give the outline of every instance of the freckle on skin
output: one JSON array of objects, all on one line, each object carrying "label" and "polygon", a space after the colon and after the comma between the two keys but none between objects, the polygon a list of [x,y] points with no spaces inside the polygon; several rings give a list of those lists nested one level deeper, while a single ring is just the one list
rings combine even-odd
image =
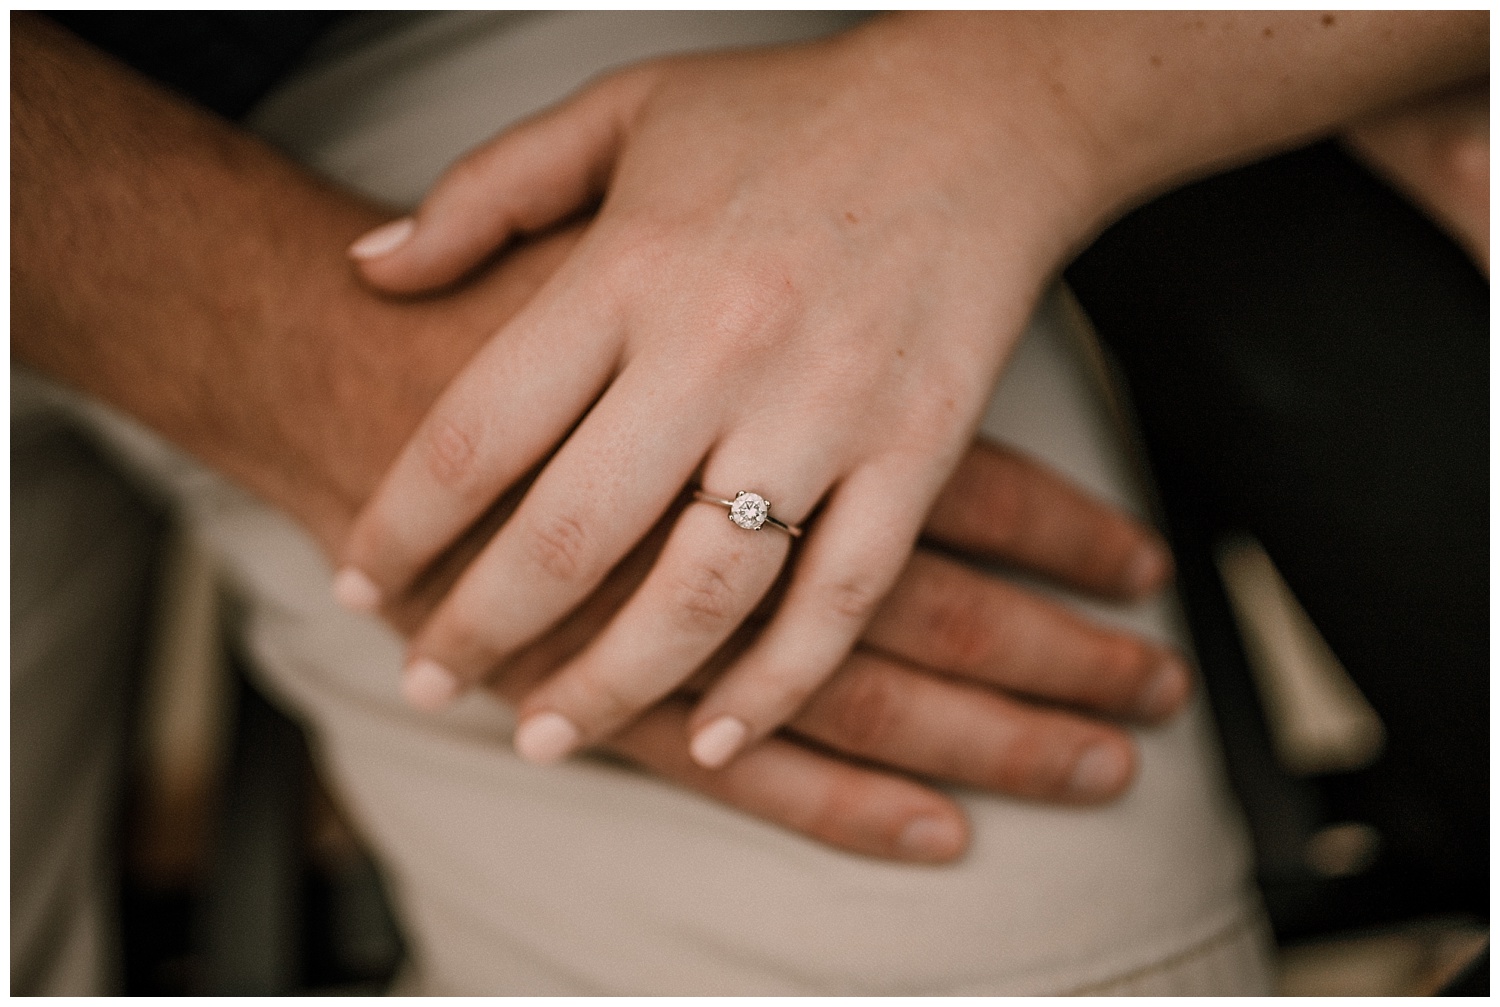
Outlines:
[{"label": "freckle on skin", "polygon": [[844,215],[846,220],[850,223],[853,224],[858,222],[858,217],[852,212],[846,211]]},{"label": "freckle on skin", "polygon": [[1161,56],[1157,55],[1152,55],[1149,61],[1152,67],[1158,67],[1162,66],[1163,61]]},{"label": "freckle on skin", "polygon": [[1323,26],[1328,27],[1335,25],[1336,19],[1334,15],[1326,14],[1321,18]]},{"label": "freckle on skin", "polygon": [[898,357],[904,358],[904,349],[898,348],[896,352]]},{"label": "freckle on skin", "polygon": [[1264,28],[1262,33],[1264,37],[1269,39],[1274,37],[1274,32],[1271,27]]}]

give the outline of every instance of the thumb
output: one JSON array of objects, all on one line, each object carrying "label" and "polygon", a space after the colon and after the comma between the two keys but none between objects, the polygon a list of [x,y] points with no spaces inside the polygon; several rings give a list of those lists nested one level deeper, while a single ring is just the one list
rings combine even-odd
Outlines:
[{"label": "thumb", "polygon": [[478,265],[514,235],[543,229],[578,211],[603,192],[621,146],[625,125],[646,92],[644,76],[620,73],[511,128],[451,164],[413,215],[384,224],[355,241],[348,251],[364,278],[375,287],[392,293],[417,293],[450,284]]}]

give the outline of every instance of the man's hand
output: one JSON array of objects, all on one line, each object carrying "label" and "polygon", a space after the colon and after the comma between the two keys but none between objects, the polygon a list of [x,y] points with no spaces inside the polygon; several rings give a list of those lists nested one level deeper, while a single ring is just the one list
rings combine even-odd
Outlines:
[{"label": "man's hand", "polygon": [[[570,249],[577,235],[560,234],[524,248],[469,286],[439,301],[393,302],[373,298],[356,283],[341,258],[346,243],[381,219],[382,211],[307,175],[258,141],[170,97],[45,22],[20,14],[12,20],[12,356],[131,413],[301,522],[330,554],[427,407],[499,322],[515,313]],[[967,840],[962,814],[947,797],[900,774],[901,769],[1036,796],[1095,801],[1118,793],[1130,778],[1130,743],[1120,728],[1011,698],[993,685],[1120,714],[1164,715],[1180,705],[1188,685],[1181,664],[1150,644],[1089,628],[1064,612],[932,554],[913,561],[862,649],[816,697],[788,735],[773,737],[724,774],[706,774],[689,760],[679,700],[653,710],[619,740],[623,754],[695,789],[847,849],[903,859],[939,861],[958,856]],[[935,539],[1007,556],[1098,591],[1133,594],[1162,583],[1170,565],[1149,531],[1096,509],[1089,534],[1103,535],[1104,566],[1070,564],[1079,546],[1037,501],[1091,507],[1010,455],[980,453],[932,519]],[[586,639],[587,623],[574,619],[496,681],[517,683]],[[990,538],[975,517],[1008,500],[1017,519],[995,526],[1009,538]],[[587,602],[610,612],[629,579]],[[1094,773],[1082,756],[1102,748],[1115,762]],[[396,614],[408,627],[431,597]]]},{"label": "man's hand", "polygon": [[[762,742],[726,769],[707,771],[687,757],[689,704],[757,632],[775,597],[683,692],[657,706],[603,746],[686,785],[838,846],[889,858],[941,861],[961,853],[967,834],[956,804],[907,778],[908,773],[1034,799],[1084,804],[1117,797],[1134,775],[1134,748],[1121,726],[1079,713],[1084,709],[1122,720],[1154,724],[1180,709],[1190,684],[1180,657],[1125,634],[1099,629],[1058,606],[925,547],[913,557],[858,648],[783,733]],[[969,451],[926,526],[931,543],[1001,561],[1105,597],[1135,598],[1160,586],[1171,565],[1156,539],[1137,523],[1086,497],[1033,461],[1005,448],[977,444]],[[644,578],[684,498],[590,599],[550,634],[491,674],[491,691],[512,703],[590,641]],[[386,613],[400,626],[420,621],[483,540],[501,509],[409,599]],[[868,763],[829,759],[800,743],[804,738]]]}]

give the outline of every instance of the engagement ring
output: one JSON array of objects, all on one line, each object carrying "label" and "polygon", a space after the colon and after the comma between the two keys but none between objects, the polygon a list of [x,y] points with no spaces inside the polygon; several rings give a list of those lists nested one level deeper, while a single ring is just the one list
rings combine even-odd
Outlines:
[{"label": "engagement ring", "polygon": [[729,519],[740,528],[753,531],[769,525],[797,538],[802,534],[801,529],[787,524],[770,515],[770,503],[763,497],[750,491],[740,491],[732,501],[716,497],[699,490],[694,490],[694,500],[726,507],[729,512]]}]

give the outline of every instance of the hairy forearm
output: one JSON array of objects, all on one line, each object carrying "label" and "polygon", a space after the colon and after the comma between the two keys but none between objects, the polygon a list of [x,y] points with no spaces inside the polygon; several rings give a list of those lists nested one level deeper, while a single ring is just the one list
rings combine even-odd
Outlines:
[{"label": "hairy forearm", "polygon": [[331,548],[432,399],[490,333],[533,289],[550,255],[537,249],[454,297],[405,303],[374,297],[351,275],[342,253],[350,239],[381,218],[382,211],[310,175],[249,135],[165,93],[48,23],[21,15],[12,21],[12,358],[119,407],[298,519]]}]

